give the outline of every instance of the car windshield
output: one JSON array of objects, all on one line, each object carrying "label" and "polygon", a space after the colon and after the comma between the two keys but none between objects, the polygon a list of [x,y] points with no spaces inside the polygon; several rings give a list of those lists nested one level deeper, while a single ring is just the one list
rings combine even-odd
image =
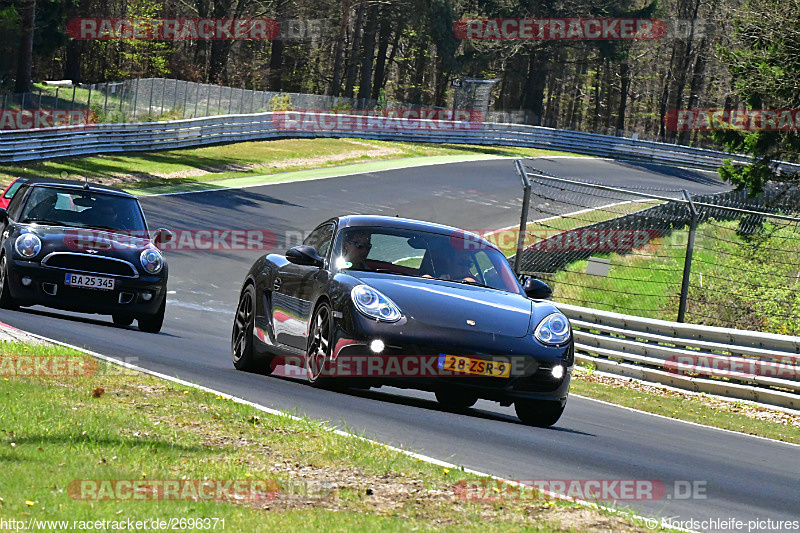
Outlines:
[{"label": "car windshield", "polygon": [[138,202],[135,198],[120,196],[93,191],[66,189],[44,186],[35,186],[29,195],[20,218],[22,223],[33,223],[102,229],[116,232],[146,234],[146,226]]},{"label": "car windshield", "polygon": [[459,283],[472,284],[515,293],[522,294],[520,286],[504,255],[495,248],[459,232],[449,235],[412,230],[376,227],[356,227],[343,230],[338,235],[332,257],[334,267],[338,270],[351,270],[370,271],[443,280]]}]

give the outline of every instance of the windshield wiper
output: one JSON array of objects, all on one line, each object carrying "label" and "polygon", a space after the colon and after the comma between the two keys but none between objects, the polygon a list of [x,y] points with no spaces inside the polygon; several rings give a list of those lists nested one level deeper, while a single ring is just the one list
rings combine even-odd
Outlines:
[{"label": "windshield wiper", "polygon": [[440,280],[469,285],[498,290],[502,290],[476,281],[473,282],[462,279],[451,279],[433,278]]},{"label": "windshield wiper", "polygon": [[29,223],[34,222],[62,226],[66,225],[65,223],[58,221],[41,218],[29,217],[30,218],[23,219],[20,223]]},{"label": "windshield wiper", "polygon": [[123,229],[100,225],[82,225],[79,227],[85,228],[102,230],[109,231],[115,233],[121,234],[128,235],[129,232]]}]

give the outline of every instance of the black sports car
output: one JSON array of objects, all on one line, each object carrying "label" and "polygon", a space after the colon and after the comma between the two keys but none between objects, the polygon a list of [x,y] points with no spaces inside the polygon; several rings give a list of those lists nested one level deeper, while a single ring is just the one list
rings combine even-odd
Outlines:
[{"label": "black sports car", "polygon": [[285,256],[270,254],[257,260],[247,275],[242,288],[232,333],[233,366],[241,370],[260,369],[270,373],[280,366],[301,366],[312,385],[363,387],[389,385],[433,391],[443,406],[456,410],[469,408],[481,397],[507,405],[514,403],[519,418],[530,425],[549,426],[558,421],[566,404],[574,358],[574,343],[568,319],[552,304],[541,300],[552,294],[548,286],[533,278],[520,285],[502,252],[485,239],[450,227],[400,218],[355,215],[335,218],[320,224],[301,245],[288,250]]},{"label": "black sports car", "polygon": [[160,332],[164,318],[168,269],[161,253],[156,246],[160,240],[171,238],[170,232],[158,229],[154,242],[150,239],[141,206],[134,196],[116,189],[60,180],[39,180],[23,182],[6,209],[0,209],[0,307],[9,309],[37,304],[59,309],[112,315],[115,325],[130,325],[135,318],[141,331]]}]

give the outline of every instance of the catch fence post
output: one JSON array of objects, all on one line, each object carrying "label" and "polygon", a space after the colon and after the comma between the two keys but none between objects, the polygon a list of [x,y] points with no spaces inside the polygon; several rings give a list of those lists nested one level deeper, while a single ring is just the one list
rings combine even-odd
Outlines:
[{"label": "catch fence post", "polygon": [[518,277],[520,274],[521,260],[522,252],[524,248],[525,237],[527,229],[527,220],[529,208],[531,189],[531,184],[521,160],[517,159],[515,162],[516,169],[522,181],[524,190],[522,208],[517,246],[514,263],[514,271]]},{"label": "catch fence post", "polygon": [[684,322],[688,296],[692,260],[698,216],[696,208],[688,192],[684,189],[683,194],[688,203],[691,215],[690,225],[685,258],[679,306],[677,322]]}]

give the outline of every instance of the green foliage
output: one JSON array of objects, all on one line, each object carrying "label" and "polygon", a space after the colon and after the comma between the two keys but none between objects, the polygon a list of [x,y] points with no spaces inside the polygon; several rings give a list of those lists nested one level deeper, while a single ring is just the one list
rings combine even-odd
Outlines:
[{"label": "green foliage", "polygon": [[[797,52],[800,45],[800,0],[749,0],[741,8],[734,11],[732,36],[727,43],[718,47],[719,58],[730,72],[734,83],[734,90],[749,109],[797,109],[800,105],[800,56]],[[797,180],[799,176],[778,174],[774,161],[785,160],[795,161],[800,153],[800,138],[797,131],[746,131],[727,129],[713,132],[711,137],[730,151],[751,155],[753,159],[749,165],[737,167],[728,162],[720,170],[720,176],[741,188],[746,187],[754,194],[760,193],[767,180],[786,181]]]},{"label": "green foliage", "polygon": [[274,111],[289,111],[293,110],[293,106],[291,100],[291,94],[281,93],[276,95],[275,95],[270,99],[269,106],[269,110]]},{"label": "green foliage", "polygon": [[385,110],[388,105],[385,88],[381,88],[379,91],[379,94],[375,108],[375,109],[380,110]]}]

